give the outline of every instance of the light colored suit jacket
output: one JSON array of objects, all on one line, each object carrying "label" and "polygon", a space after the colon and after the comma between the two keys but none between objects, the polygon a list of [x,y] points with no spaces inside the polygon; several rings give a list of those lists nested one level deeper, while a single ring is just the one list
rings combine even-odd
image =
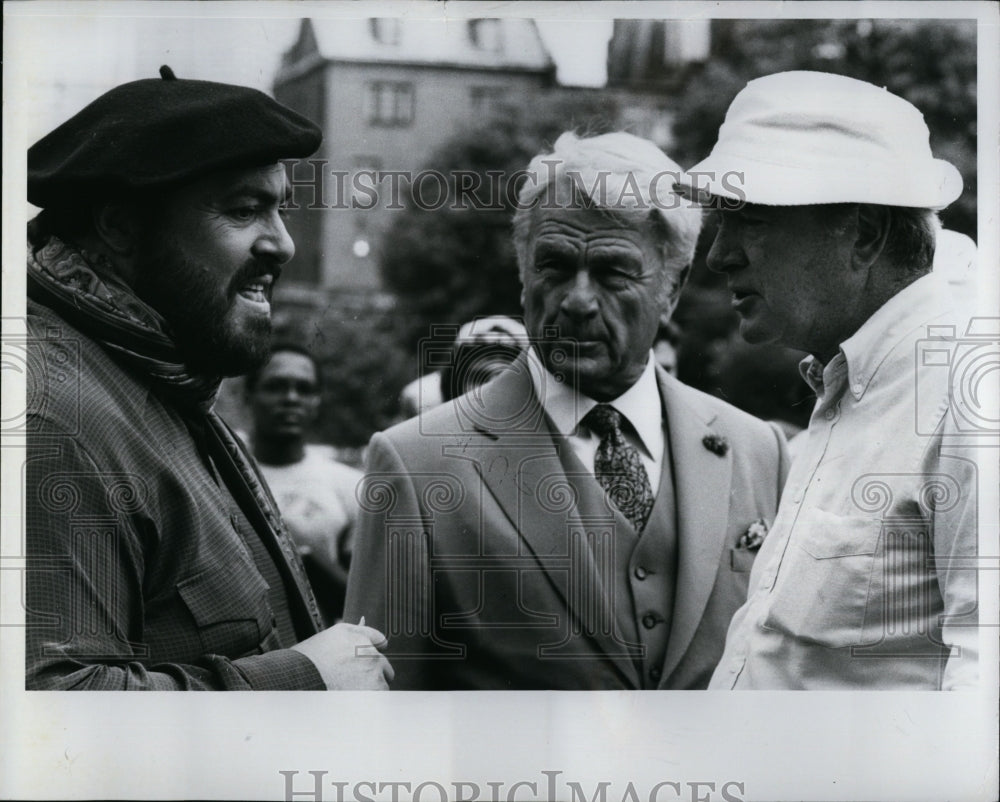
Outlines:
[{"label": "light colored suit jacket", "polygon": [[539,689],[704,688],[721,655],[729,620],[744,600],[754,552],[736,545],[755,519],[773,520],[787,469],[786,442],[778,429],[657,371],[657,377],[669,442],[676,503],[653,509],[676,509],[676,563],[669,638],[662,667],[654,667],[655,683],[643,678],[643,657],[635,611],[627,590],[635,567],[622,558],[623,537],[637,537],[609,502],[597,480],[574,459],[569,444],[554,431],[535,394],[523,360],[480,389],[372,437],[344,619],[355,623],[362,616],[390,638],[386,653],[396,670],[395,689]]}]

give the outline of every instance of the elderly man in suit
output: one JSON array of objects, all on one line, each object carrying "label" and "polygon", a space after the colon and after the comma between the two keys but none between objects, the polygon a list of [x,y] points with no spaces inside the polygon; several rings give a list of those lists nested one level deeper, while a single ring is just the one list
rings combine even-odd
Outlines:
[{"label": "elderly man in suit", "polygon": [[510,368],[479,389],[373,437],[345,616],[384,629],[399,689],[645,689],[704,688],[720,656],[729,619],[744,600],[756,539],[776,510],[785,474],[785,443],[778,430],[673,379],[656,366],[650,352],[663,314],[672,310],[693,258],[701,214],[669,190],[678,167],[650,142],[617,132],[584,140],[564,133],[552,154],[540,155],[529,166],[514,222],[525,322],[532,345]]}]

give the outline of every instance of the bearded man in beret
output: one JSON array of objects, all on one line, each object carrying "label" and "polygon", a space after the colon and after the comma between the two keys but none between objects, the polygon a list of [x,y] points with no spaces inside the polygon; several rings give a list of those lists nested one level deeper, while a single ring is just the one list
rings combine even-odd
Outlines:
[{"label": "bearded man in beret", "polygon": [[392,669],[377,649],[385,638],[369,627],[342,624],[324,631],[311,589],[266,485],[237,437],[211,409],[222,377],[243,373],[267,360],[270,336],[270,300],[273,286],[295,249],[281,218],[288,188],[281,159],[310,156],[318,147],[322,136],[315,124],[254,89],[210,82],[176,79],[166,66],[158,79],[132,81],[109,91],[28,149],[28,200],[43,210],[29,225],[28,264],[29,399],[26,487],[27,590],[26,685],[28,689],[379,689],[392,679]]}]

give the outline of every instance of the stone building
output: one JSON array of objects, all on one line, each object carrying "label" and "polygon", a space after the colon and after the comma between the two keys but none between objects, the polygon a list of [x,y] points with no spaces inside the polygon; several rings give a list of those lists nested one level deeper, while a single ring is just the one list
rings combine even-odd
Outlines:
[{"label": "stone building", "polygon": [[[531,19],[420,20],[393,18],[302,20],[297,41],[284,57],[274,84],[274,97],[318,122],[324,129],[324,144],[314,157],[313,174],[299,166],[295,199],[324,208],[302,208],[290,216],[290,226],[298,247],[289,283],[338,291],[342,295],[369,295],[379,289],[377,264],[380,236],[391,221],[401,181],[387,174],[395,171],[416,172],[433,149],[459,129],[499,115],[513,114],[554,82],[554,66]],[[320,179],[324,197],[317,203],[310,179]]]}]

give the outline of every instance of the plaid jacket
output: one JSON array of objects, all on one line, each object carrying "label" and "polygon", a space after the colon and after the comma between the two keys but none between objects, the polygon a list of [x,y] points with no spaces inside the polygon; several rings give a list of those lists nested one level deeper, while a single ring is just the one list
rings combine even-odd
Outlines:
[{"label": "plaid jacket", "polygon": [[[25,477],[27,572],[26,688],[31,689],[323,689],[318,671],[305,656],[283,647],[268,587],[247,545],[256,532],[206,455],[206,444],[173,407],[150,389],[147,379],[127,371],[99,345],[76,330],[49,309],[29,300],[28,450]],[[317,623],[310,611],[311,597],[298,568],[270,547],[297,640],[317,632]]]}]

